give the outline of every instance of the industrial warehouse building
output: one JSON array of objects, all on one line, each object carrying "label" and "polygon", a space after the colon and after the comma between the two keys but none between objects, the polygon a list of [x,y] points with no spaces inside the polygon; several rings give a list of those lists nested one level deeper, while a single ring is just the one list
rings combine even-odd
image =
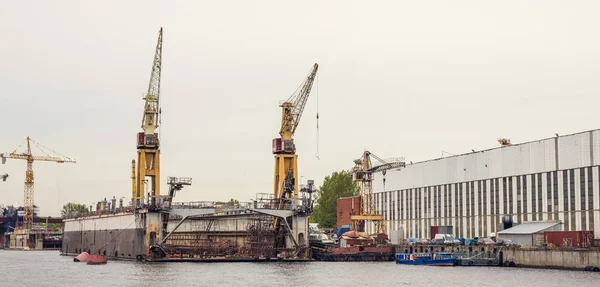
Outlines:
[{"label": "industrial warehouse building", "polygon": [[[560,229],[567,231],[594,231],[594,238],[600,238],[600,129],[497,148],[409,164],[405,168],[374,174],[374,198],[376,211],[384,215],[387,231],[402,229],[405,237],[431,238],[431,226],[453,226],[454,236],[467,238],[484,237],[501,230],[504,216],[509,216],[515,224],[533,221],[561,221]],[[373,226],[369,223],[366,231],[373,231]]]}]

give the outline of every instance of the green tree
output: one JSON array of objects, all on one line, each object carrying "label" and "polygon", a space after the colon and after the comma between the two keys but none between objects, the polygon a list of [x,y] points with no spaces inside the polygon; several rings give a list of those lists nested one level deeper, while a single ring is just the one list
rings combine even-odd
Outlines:
[{"label": "green tree", "polygon": [[335,228],[337,221],[337,199],[344,197],[356,196],[358,193],[357,185],[352,180],[351,173],[348,171],[342,171],[338,172],[334,172],[329,176],[325,176],[323,184],[318,191],[317,196],[316,205],[310,219],[312,221],[317,222],[320,228]]},{"label": "green tree", "polygon": [[89,212],[88,207],[84,204],[73,203],[69,202],[63,206],[63,208],[61,211],[61,216],[64,218],[83,216],[88,214]]},{"label": "green tree", "polygon": [[239,201],[232,198],[226,203],[226,206],[239,206]]}]

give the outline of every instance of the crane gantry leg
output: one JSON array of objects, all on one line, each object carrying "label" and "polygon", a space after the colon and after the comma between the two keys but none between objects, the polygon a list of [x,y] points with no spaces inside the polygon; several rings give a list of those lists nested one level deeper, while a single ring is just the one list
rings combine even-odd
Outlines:
[{"label": "crane gantry leg", "polygon": [[136,207],[140,207],[143,203],[146,184],[150,184],[150,191],[149,206],[156,206],[156,200],[160,194],[160,149],[138,149],[138,164],[136,180],[137,180],[136,200]]},{"label": "crane gantry leg", "polygon": [[294,200],[298,198],[298,183],[297,179],[298,177],[297,160],[298,156],[294,154],[275,154],[274,191],[274,198],[279,199],[281,205],[286,200]]}]

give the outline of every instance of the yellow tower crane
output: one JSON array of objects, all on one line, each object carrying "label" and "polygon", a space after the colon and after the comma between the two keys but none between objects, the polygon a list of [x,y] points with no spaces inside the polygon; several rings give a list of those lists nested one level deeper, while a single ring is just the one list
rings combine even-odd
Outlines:
[{"label": "yellow tower crane", "polygon": [[137,140],[137,147],[138,153],[136,183],[133,187],[135,191],[133,202],[135,203],[134,208],[140,208],[143,204],[145,196],[145,189],[146,185],[150,185],[150,199],[149,206],[155,207],[157,200],[160,195],[160,148],[159,139],[157,131],[160,123],[160,83],[162,56],[163,28],[161,27],[159,31],[158,39],[156,47],[148,90],[144,98],[145,102],[141,128],[144,130],[138,133]]},{"label": "yellow tower crane", "polygon": [[319,65],[315,63],[312,70],[306,79],[295,93],[286,101],[281,104],[282,110],[282,114],[281,127],[279,133],[281,137],[273,139],[272,144],[273,153],[275,157],[274,186],[274,198],[279,200],[279,209],[283,203],[298,199],[298,174],[296,148],[293,140],[293,136],[298,125],[311,90]]},{"label": "yellow tower crane", "polygon": [[[24,187],[24,215],[23,222],[21,229],[25,230],[26,232],[32,229],[33,225],[34,209],[34,175],[32,167],[34,161],[48,161],[60,163],[76,163],[75,159],[70,158],[59,154],[58,153],[47,148],[28,137],[27,136],[26,141],[27,150],[22,153],[16,153],[19,148],[7,155],[3,153],[0,156],[4,165],[6,158],[25,160],[27,161],[27,166]],[[46,156],[33,156],[31,149],[31,144],[32,142],[46,154]],[[57,154],[59,156],[51,156],[47,151]]]},{"label": "yellow tower crane", "polygon": [[[375,233],[386,233],[386,230],[384,222],[384,216],[376,212],[374,204],[372,184],[373,180],[373,173],[378,172],[382,172],[383,176],[384,190],[385,188],[385,174],[387,170],[397,168],[406,167],[405,162],[403,158],[396,158],[391,160],[385,161],[368,151],[364,151],[362,157],[354,161],[355,165],[352,172],[353,181],[357,183],[361,200],[360,213],[355,215],[351,215],[352,229],[360,232],[364,232],[365,222],[374,222]],[[374,166],[371,159],[372,158],[376,159],[379,163]]]}]

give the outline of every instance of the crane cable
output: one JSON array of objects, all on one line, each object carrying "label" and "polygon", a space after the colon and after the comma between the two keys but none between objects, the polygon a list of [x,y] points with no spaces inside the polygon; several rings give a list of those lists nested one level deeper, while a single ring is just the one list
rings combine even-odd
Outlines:
[{"label": "crane cable", "polygon": [[316,139],[317,146],[316,153],[316,157],[319,161],[320,160],[319,151],[319,75],[317,75],[316,84],[316,90],[317,94],[316,96],[317,104],[317,108],[316,121],[317,119],[316,126],[317,130]]}]

